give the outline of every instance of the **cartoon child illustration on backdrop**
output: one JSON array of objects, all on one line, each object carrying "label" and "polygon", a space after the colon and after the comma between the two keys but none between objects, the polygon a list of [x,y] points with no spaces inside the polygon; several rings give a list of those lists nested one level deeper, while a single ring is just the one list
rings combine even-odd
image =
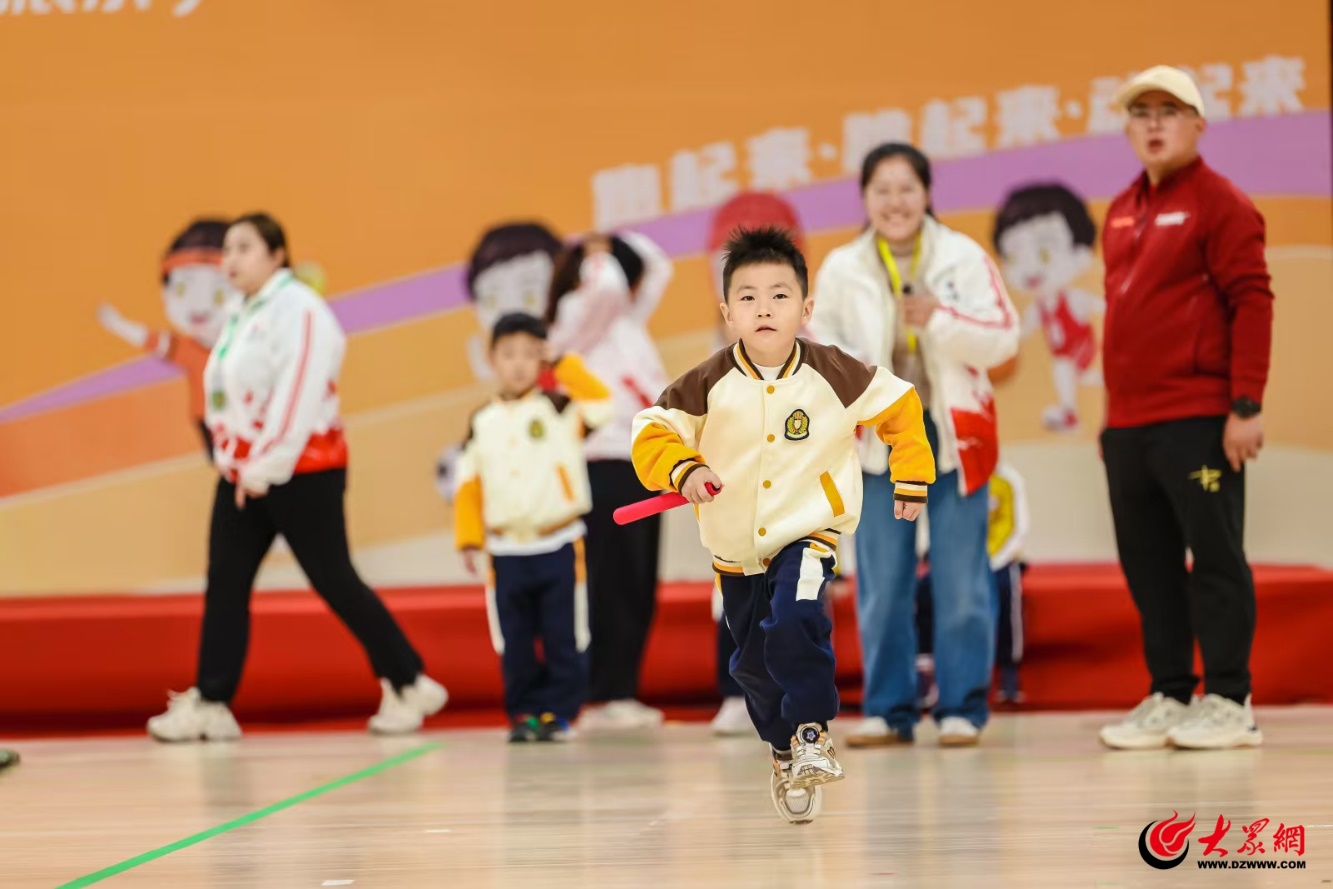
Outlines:
[{"label": "cartoon child illustration on backdrop", "polygon": [[1083,199],[1060,183],[1040,183],[1018,187],[1007,196],[994,221],[993,243],[1001,258],[1006,279],[1012,286],[1032,294],[1033,302],[1023,315],[1023,337],[1030,336],[1038,327],[1043,331],[1051,355],[1053,379],[1057,402],[1043,411],[1043,424],[1053,431],[1072,431],[1078,428],[1077,391],[1079,385],[1099,386],[1102,378],[1094,366],[1098,347],[1091,319],[1103,311],[1104,299],[1073,287],[1073,283],[1090,267],[1094,259],[1095,226]]},{"label": "cartoon child illustration on backdrop", "polygon": [[[219,336],[230,312],[239,305],[240,298],[230,287],[220,267],[223,240],[230,221],[214,218],[200,218],[193,222],[172,241],[160,265],[163,305],[171,330],[154,330],[143,324],[126,318],[112,305],[104,304],[98,308],[98,319],[107,330],[134,347],[174,364],[184,372],[189,388],[190,415],[200,432],[208,460],[212,460],[212,436],[204,422],[203,370],[211,350]],[[304,263],[294,268],[294,274],[322,295],[325,291],[326,281],[322,268],[314,263]]]},{"label": "cartoon child illustration on backdrop", "polygon": [[535,222],[502,223],[486,231],[470,257],[467,276],[467,286],[481,332],[470,339],[468,345],[469,362],[478,381],[490,381],[493,376],[487,358],[489,333],[500,316],[513,312],[522,312],[539,318],[544,317],[555,258],[563,246],[558,237],[544,225]]},{"label": "cartoon child illustration on backdrop", "polygon": [[173,240],[161,263],[161,281],[163,305],[171,330],[154,330],[143,324],[126,318],[113,306],[104,303],[98,310],[98,319],[107,330],[134,347],[174,364],[185,373],[189,389],[191,418],[199,428],[208,458],[212,459],[211,435],[203,421],[204,413],[203,368],[236,297],[220,268],[223,238],[229,223],[224,220],[203,218],[193,222]]}]

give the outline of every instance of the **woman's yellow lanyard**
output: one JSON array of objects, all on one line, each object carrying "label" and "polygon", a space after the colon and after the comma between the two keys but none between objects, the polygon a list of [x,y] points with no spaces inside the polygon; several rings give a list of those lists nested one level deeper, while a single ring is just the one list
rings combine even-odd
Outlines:
[{"label": "woman's yellow lanyard", "polygon": [[[904,283],[892,252],[885,240],[878,237],[876,240],[882,260],[890,278],[891,291],[895,299],[899,304],[898,308],[901,313],[904,293]],[[911,262],[909,269],[908,281],[915,280],[921,249],[921,236],[918,234],[914,244]],[[909,353],[915,353],[917,346],[917,336],[910,331],[906,334]]]}]

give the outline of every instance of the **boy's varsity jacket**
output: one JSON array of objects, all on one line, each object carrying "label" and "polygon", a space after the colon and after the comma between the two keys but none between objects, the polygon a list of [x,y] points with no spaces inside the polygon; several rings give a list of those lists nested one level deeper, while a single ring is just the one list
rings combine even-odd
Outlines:
[{"label": "boy's varsity jacket", "polygon": [[[715,569],[725,573],[761,574],[777,551],[795,541],[810,537],[835,547],[839,534],[857,528],[862,502],[861,468],[856,453],[857,426],[869,426],[893,449],[890,464],[897,499],[924,502],[928,484],[935,481],[934,459],[924,431],[921,403],[913,387],[884,368],[870,368],[836,348],[799,340],[775,380],[765,380],[739,343],[720,352],[670,385],[656,405],[639,413],[634,422],[632,459],[640,480],[651,489],[679,490],[691,473],[706,464],[719,476],[724,488],[714,501],[698,509],[702,542],[713,553]],[[874,521],[894,521],[893,515],[873,516]]]},{"label": "boy's varsity jacket", "polygon": [[458,463],[455,502],[455,536],[458,549],[484,548],[493,555],[530,555],[553,552],[584,535],[585,530],[581,517],[590,510],[591,501],[583,441],[586,432],[609,420],[612,411],[611,392],[573,355],[566,355],[555,364],[554,375],[563,392],[545,392],[535,388],[517,399],[496,398],[472,415],[467,439]]}]

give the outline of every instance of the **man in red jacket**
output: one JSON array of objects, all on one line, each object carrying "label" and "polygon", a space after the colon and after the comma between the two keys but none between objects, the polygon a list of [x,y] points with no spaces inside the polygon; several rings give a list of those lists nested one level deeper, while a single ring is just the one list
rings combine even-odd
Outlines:
[{"label": "man in red jacket", "polygon": [[[1161,66],[1143,72],[1124,84],[1118,98],[1128,112],[1126,134],[1145,171],[1109,207],[1103,234],[1106,299],[1103,367],[1107,393],[1107,422],[1101,438],[1120,561],[1141,619],[1146,662],[1152,678],[1150,693],[1122,722],[1102,728],[1100,739],[1114,749],[1140,749],[1167,746],[1209,750],[1258,745],[1262,739],[1251,710],[1249,660],[1255,625],[1255,591],[1243,546],[1245,462],[1257,456],[1264,440],[1261,404],[1269,366],[1273,300],[1264,252],[1264,220],[1242,191],[1206,165],[1197,150],[1207,122],[1199,89],[1184,71]],[[1205,697],[1191,700],[1199,680],[1193,671],[1195,639],[1203,653]]]}]

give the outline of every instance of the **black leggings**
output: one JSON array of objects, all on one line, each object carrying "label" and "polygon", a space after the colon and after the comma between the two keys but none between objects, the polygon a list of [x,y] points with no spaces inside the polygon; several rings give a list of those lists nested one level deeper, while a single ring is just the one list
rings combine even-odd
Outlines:
[{"label": "black leggings", "polygon": [[297,475],[288,483],[271,488],[266,496],[247,500],[242,511],[235,507],[235,486],[225,479],[219,479],[211,522],[205,611],[196,684],[204,700],[229,703],[236,693],[248,648],[252,586],[262,562],[279,532],[283,535],[312,586],[364,646],[376,676],[389,680],[396,689],[411,685],[422,671],[423,662],[379,597],[362,581],[351,562],[344,515],[345,469]]}]

